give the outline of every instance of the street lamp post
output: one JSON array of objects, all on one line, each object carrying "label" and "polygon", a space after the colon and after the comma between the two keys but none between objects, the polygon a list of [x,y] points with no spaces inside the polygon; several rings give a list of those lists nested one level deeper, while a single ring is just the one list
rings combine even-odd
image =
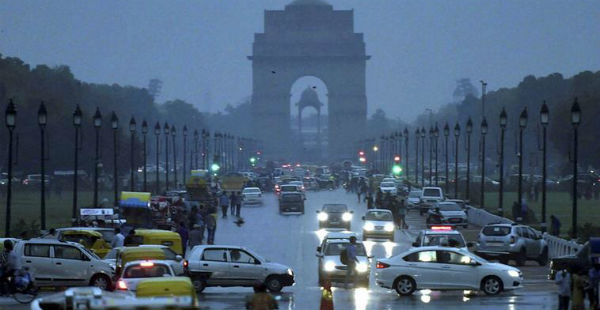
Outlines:
[{"label": "street lamp post", "polygon": [[165,136],[165,157],[166,177],[165,181],[166,187],[165,191],[169,191],[169,147],[168,140],[170,132],[168,123],[165,122],[163,128]]},{"label": "street lamp post", "polygon": [[102,117],[99,108],[97,107],[96,111],[93,118],[93,125],[95,129],[95,149],[94,172],[94,185],[93,206],[94,208],[98,207],[98,189],[99,167],[100,163],[99,148],[99,143],[100,139],[99,135],[102,122]]},{"label": "street lamp post", "polygon": [[498,195],[499,199],[498,206],[498,215],[502,217],[504,213],[503,208],[503,197],[504,175],[504,147],[505,131],[507,124],[507,115],[505,109],[503,108],[500,114],[500,122],[499,120],[500,126],[500,143],[499,176],[499,190]]},{"label": "street lamp post", "polygon": [[117,160],[118,148],[118,118],[115,112],[113,110],[111,117],[111,127],[113,130],[113,176],[114,206],[118,206],[118,187],[119,183],[118,176]]},{"label": "street lamp post", "polygon": [[8,157],[7,182],[6,210],[5,229],[5,236],[6,238],[10,237],[11,219],[12,186],[12,178],[13,180],[12,171],[13,161],[12,157],[13,149],[12,151],[13,141],[13,134],[16,124],[16,109],[11,98],[7,107],[5,111],[5,123],[9,133]]},{"label": "street lamp post", "polygon": [[46,180],[45,169],[45,130],[47,123],[47,111],[44,102],[42,101],[39,108],[38,113],[38,124],[40,128],[41,138],[41,175],[41,202],[40,206],[41,210],[41,229],[44,230],[46,229],[46,203],[45,184]]},{"label": "street lamp post", "polygon": [[209,131],[204,129],[202,131],[202,138],[203,142],[202,143],[203,163],[203,169],[208,169],[208,159],[209,161],[208,152],[208,143],[210,135]]},{"label": "street lamp post", "polygon": [[184,184],[185,186],[186,180],[186,172],[187,174],[186,166],[186,162],[187,144],[187,140],[188,130],[186,125],[184,125],[183,130],[183,165],[182,180],[182,184]]},{"label": "street lamp post", "polygon": [[571,122],[573,127],[574,139],[574,145],[573,168],[573,180],[572,189],[573,193],[572,200],[572,230],[573,238],[577,240],[577,214],[578,216],[577,207],[577,203],[578,195],[577,190],[578,168],[578,127],[581,121],[581,110],[576,97],[571,109]]},{"label": "street lamp post", "polygon": [[135,174],[134,173],[135,169],[134,156],[134,142],[136,130],[136,122],[133,116],[130,120],[129,126],[130,134],[130,191],[135,191],[135,182],[134,178]]},{"label": "street lamp post", "polygon": [[147,193],[147,145],[146,141],[148,130],[148,126],[146,120],[143,120],[141,129],[143,136],[143,191]]},{"label": "street lamp post", "polygon": [[156,164],[155,179],[156,177],[155,183],[156,181],[155,187],[156,195],[159,195],[160,191],[160,177],[159,168],[160,164],[159,160],[160,144],[160,140],[161,128],[159,122],[156,122],[154,129],[154,133],[156,138]]},{"label": "street lamp post", "polygon": [[519,150],[517,155],[519,160],[518,167],[518,200],[517,202],[519,206],[519,212],[520,216],[517,219],[517,221],[522,221],[523,217],[522,210],[522,190],[523,156],[523,132],[527,125],[527,117],[528,119],[527,110],[526,106],[521,113],[519,119]]},{"label": "street lamp post", "polygon": [[458,166],[459,144],[460,130],[460,126],[458,122],[455,125],[454,129],[455,143],[455,152],[454,179],[455,183],[454,188],[454,193],[455,199],[458,199],[459,195],[458,186],[459,181],[458,178]]},{"label": "street lamp post", "polygon": [[547,168],[547,126],[549,122],[549,111],[548,107],[544,101],[541,107],[540,112],[540,122],[542,126],[543,131],[542,153],[542,219],[541,228],[542,232],[547,232],[546,213],[546,190]]},{"label": "street lamp post", "polygon": [[173,124],[171,127],[172,142],[173,148],[173,160],[174,180],[174,189],[177,190],[178,188],[178,184],[177,167],[177,163],[176,134],[176,128]]},{"label": "street lamp post", "polygon": [[482,208],[485,208],[485,173],[485,139],[488,129],[487,119],[484,116],[483,119],[481,123],[481,155],[482,155],[481,162],[481,177],[480,200],[480,204]]},{"label": "street lamp post", "polygon": [[419,181],[419,146],[420,134],[420,130],[418,127],[415,132],[416,139],[415,140],[415,151],[416,155],[415,160],[415,168],[416,166],[415,173],[415,184],[418,185]]},{"label": "street lamp post", "polygon": [[405,171],[406,179],[408,182],[409,178],[409,133],[407,128],[405,127],[403,134],[405,146],[405,157],[404,161],[405,165]]},{"label": "street lamp post", "polygon": [[77,218],[78,188],[78,166],[79,144],[79,130],[81,126],[82,116],[82,112],[78,104],[73,114],[73,123],[75,130],[75,141],[74,156],[73,189],[73,193],[72,216],[72,221],[74,224]]},{"label": "street lamp post", "polygon": [[425,186],[425,165],[424,167],[425,158],[424,153],[425,155],[425,141],[426,131],[424,127],[422,127],[420,132],[421,136],[421,176],[422,186]]},{"label": "street lamp post", "polygon": [[448,143],[448,139],[450,130],[447,121],[443,129],[443,133],[445,138],[445,185],[445,191],[446,195],[448,194],[449,190],[449,157],[448,150],[449,152]]},{"label": "street lamp post", "polygon": [[433,132],[435,151],[435,185],[438,186],[438,161],[438,145],[439,129],[437,125],[437,123],[433,131]]},{"label": "street lamp post", "polygon": [[429,145],[428,149],[429,153],[429,167],[428,165],[429,173],[429,178],[428,176],[429,182],[429,186],[432,186],[433,184],[432,180],[433,176],[433,160],[434,136],[434,132],[433,127],[430,127],[429,132]]},{"label": "street lamp post", "polygon": [[467,161],[466,182],[466,188],[465,199],[468,200],[470,199],[470,153],[471,137],[472,129],[473,125],[470,116],[469,118],[466,125],[467,141]]},{"label": "street lamp post", "polygon": [[199,137],[199,133],[197,129],[195,129],[193,134],[194,136],[194,163],[195,169],[199,169],[199,162],[198,151]]}]

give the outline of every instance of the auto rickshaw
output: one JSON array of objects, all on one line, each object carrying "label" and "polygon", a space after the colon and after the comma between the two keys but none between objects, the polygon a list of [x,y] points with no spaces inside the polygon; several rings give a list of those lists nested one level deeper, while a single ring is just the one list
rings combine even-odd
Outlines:
[{"label": "auto rickshaw", "polygon": [[93,252],[97,255],[102,258],[111,250],[111,246],[107,241],[103,239],[103,235],[98,231],[82,229],[78,229],[76,230],[69,230],[61,231],[60,236],[60,241],[67,241],[79,243],[83,245],[87,249]]},{"label": "auto rickshaw", "polygon": [[195,289],[189,277],[166,277],[164,278],[151,278],[140,281],[137,286],[136,291],[136,297],[139,298],[166,297],[190,297],[191,306],[198,306],[198,300]]},{"label": "auto rickshaw", "polygon": [[170,247],[174,252],[180,255],[183,255],[183,247],[181,237],[178,233],[170,231],[165,230],[151,229],[136,229],[135,234],[137,241],[138,245],[144,244],[145,245],[162,245]]},{"label": "auto rickshaw", "polygon": [[120,273],[120,269],[124,266],[129,262],[137,260],[162,260],[166,259],[166,254],[162,249],[153,247],[123,247],[117,255],[115,264],[116,268],[116,274],[119,275]]}]

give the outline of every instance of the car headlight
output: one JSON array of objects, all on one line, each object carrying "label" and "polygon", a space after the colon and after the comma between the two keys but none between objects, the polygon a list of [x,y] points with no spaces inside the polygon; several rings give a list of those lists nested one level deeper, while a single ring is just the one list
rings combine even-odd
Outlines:
[{"label": "car headlight", "polygon": [[336,266],[334,262],[332,261],[327,261],[324,266],[324,270],[328,272],[334,271]]},{"label": "car headlight", "polygon": [[318,215],[318,220],[321,221],[326,221],[328,218],[328,214],[323,212],[320,212]]},{"label": "car headlight", "polygon": [[393,223],[387,223],[386,225],[385,223],[384,230],[390,232],[394,231],[394,227],[395,228]]},{"label": "car headlight", "polygon": [[520,276],[520,272],[519,272],[515,270],[508,270],[508,274],[512,277],[515,277],[516,278]]},{"label": "car headlight", "polygon": [[345,212],[342,216],[342,220],[347,222],[352,220],[352,214],[348,212]]},{"label": "car headlight", "polygon": [[292,269],[288,268],[287,270],[287,274],[291,276],[293,276],[293,272]]},{"label": "car headlight", "polygon": [[369,222],[368,222],[366,223],[365,223],[364,227],[363,227],[365,231],[370,231],[374,230],[374,224]]},{"label": "car headlight", "polygon": [[367,272],[368,270],[368,265],[365,263],[358,263],[355,268],[357,272],[362,273]]}]

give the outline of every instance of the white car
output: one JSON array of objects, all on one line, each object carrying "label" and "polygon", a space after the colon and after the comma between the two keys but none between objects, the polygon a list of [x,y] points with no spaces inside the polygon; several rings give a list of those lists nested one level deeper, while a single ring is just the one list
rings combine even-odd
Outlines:
[{"label": "white car", "polygon": [[445,199],[442,188],[440,187],[423,187],[420,198],[420,202],[425,203],[434,203],[442,201]]},{"label": "white car", "polygon": [[507,265],[496,263],[491,263],[465,250],[436,246],[414,248],[388,259],[379,259],[376,264],[376,272],[375,276],[377,285],[389,289],[395,289],[398,294],[404,296],[411,295],[416,290],[426,289],[437,290],[481,290],[488,295],[495,295],[504,290],[512,290],[522,287],[523,279],[522,272],[518,269]]},{"label": "white car", "polygon": [[363,229],[363,241],[370,237],[378,239],[389,239],[390,241],[394,241],[395,225],[392,212],[386,209],[369,209],[366,213],[362,218],[364,222]]},{"label": "white car", "polygon": [[[162,261],[168,262],[176,275],[185,275],[187,268],[188,262],[180,255],[174,252],[170,247],[162,245],[139,245],[138,247],[158,248],[162,249],[165,255],[165,259]],[[110,265],[114,268],[116,268],[116,261],[117,257],[122,250],[127,247],[117,247],[110,250],[102,260]]]},{"label": "white car", "polygon": [[461,226],[464,228],[468,228],[468,220],[467,215],[463,209],[456,203],[443,201],[445,202],[439,202],[433,205],[433,207],[429,209],[427,219],[426,221],[428,225],[433,225],[440,224],[444,225]]},{"label": "white car", "polygon": [[262,194],[261,190],[257,187],[245,187],[241,193],[242,197],[242,201],[244,205],[249,204],[262,204]]},{"label": "white car", "polygon": [[450,247],[455,248],[460,248],[468,251],[468,246],[474,246],[473,242],[466,242],[463,236],[459,231],[455,230],[450,226],[444,226],[440,225],[438,226],[434,226],[430,229],[420,231],[412,246],[415,247],[438,246]]},{"label": "white car", "polygon": [[413,190],[409,192],[407,199],[407,207],[410,208],[414,208],[419,204],[422,191],[420,190]]},{"label": "white car", "polygon": [[104,262],[97,256],[78,243],[70,242],[64,242],[53,239],[40,239],[36,238],[17,242],[14,250],[21,258],[23,267],[27,269],[32,275],[37,286],[69,287],[74,286],[95,286],[104,289],[109,289],[112,285],[112,279],[114,275],[114,270],[108,263]]},{"label": "white car", "polygon": [[189,263],[189,273],[196,290],[200,292],[209,286],[233,287],[237,286],[248,287],[253,287],[257,282],[264,283],[271,292],[277,292],[281,291],[283,287],[294,285],[294,273],[290,267],[280,264],[271,262],[251,250],[244,247],[236,246],[214,245],[198,245],[186,253],[186,258]]},{"label": "white car", "polygon": [[[329,279],[332,282],[345,282],[346,268],[348,267],[340,262],[340,254],[349,244],[349,239],[336,239],[328,238],[323,242],[321,246],[317,247],[317,251],[316,255],[318,258],[319,285],[322,286],[325,279]],[[356,264],[357,284],[363,287],[369,287],[370,265],[369,258],[362,243],[358,242],[356,244],[356,255],[359,262]]]},{"label": "white car", "polygon": [[143,261],[134,261],[130,262],[125,265],[116,285],[116,290],[126,290],[136,293],[137,284],[141,281],[150,278],[174,277],[175,275],[168,261],[158,260],[147,260]]},{"label": "white car", "polygon": [[393,182],[381,182],[379,187],[381,192],[384,194],[388,193],[392,195],[396,195],[397,193],[397,188],[395,183]]}]

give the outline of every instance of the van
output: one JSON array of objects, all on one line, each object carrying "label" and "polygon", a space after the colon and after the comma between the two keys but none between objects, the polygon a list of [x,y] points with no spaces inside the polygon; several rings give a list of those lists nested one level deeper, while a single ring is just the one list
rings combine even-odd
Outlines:
[{"label": "van", "polygon": [[445,199],[442,188],[440,187],[423,187],[421,192],[419,205],[420,215],[422,215],[428,212],[432,205],[438,202],[444,201]]}]

